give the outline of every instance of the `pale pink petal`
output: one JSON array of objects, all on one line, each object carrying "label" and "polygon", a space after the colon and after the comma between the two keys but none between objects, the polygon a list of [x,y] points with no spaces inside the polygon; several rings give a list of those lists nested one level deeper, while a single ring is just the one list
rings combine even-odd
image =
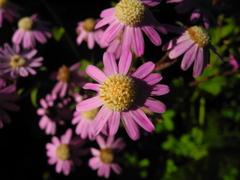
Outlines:
[{"label": "pale pink petal", "polygon": [[105,73],[104,73],[99,69],[95,66],[92,65],[88,65],[86,69],[86,73],[93,79],[99,83],[101,84],[107,77]]},{"label": "pale pink petal", "polygon": [[182,70],[186,70],[191,66],[193,62],[196,58],[198,47],[197,45],[193,45],[184,55],[181,63],[181,68]]},{"label": "pale pink petal", "polygon": [[109,130],[108,133],[109,136],[114,136],[116,133],[119,127],[120,119],[120,112],[114,111],[113,111],[111,116],[108,121]]},{"label": "pale pink petal", "polygon": [[178,44],[170,51],[169,56],[170,59],[174,59],[178,57],[190,49],[190,47],[194,45],[194,42],[191,40],[187,40]]},{"label": "pale pink petal", "polygon": [[124,24],[120,23],[120,22],[116,20],[112,22],[105,31],[103,37],[103,38],[105,41],[105,42],[109,44],[118,37],[119,33],[121,32],[124,27]]},{"label": "pale pink petal", "polygon": [[132,53],[130,51],[127,51],[123,52],[119,60],[118,66],[118,70],[119,74],[124,74],[125,76],[128,72],[132,61]]},{"label": "pale pink petal", "polygon": [[83,89],[88,89],[93,90],[99,92],[100,90],[100,84],[90,83],[86,83],[83,87]]},{"label": "pale pink petal", "polygon": [[156,6],[161,3],[162,0],[141,0],[143,4],[147,4],[146,5],[151,7],[153,6]]},{"label": "pale pink petal", "polygon": [[203,48],[200,48],[199,46],[196,59],[194,63],[193,70],[193,77],[195,77],[195,78],[201,75],[204,67],[204,55]]},{"label": "pale pink petal", "polygon": [[94,148],[90,148],[91,152],[93,156],[99,156],[100,155],[100,151],[98,149]]},{"label": "pale pink petal", "polygon": [[107,148],[104,138],[100,135],[99,134],[96,138],[96,140],[100,148],[103,149]]},{"label": "pale pink petal", "polygon": [[94,109],[101,106],[102,105],[103,105],[102,101],[99,96],[97,96],[84,100],[77,104],[76,108],[78,112],[79,111],[82,112],[82,111],[86,111]]},{"label": "pale pink petal", "polygon": [[185,40],[189,40],[189,36],[185,33],[184,35],[174,38],[167,43],[162,47],[162,50],[166,51],[167,50],[171,49],[172,48],[176,45],[181,43],[182,42],[187,41]]},{"label": "pale pink petal", "polygon": [[102,164],[102,162],[101,162],[99,157],[93,157],[89,159],[88,165],[94,170],[98,169]]},{"label": "pale pink petal", "polygon": [[101,18],[108,17],[114,14],[114,12],[115,8],[113,7],[111,8],[109,8],[102,11],[100,15]]},{"label": "pale pink petal", "polygon": [[158,113],[164,113],[166,111],[166,107],[165,104],[164,104],[160,101],[150,97],[148,97],[144,103],[144,105],[142,107],[148,110]]},{"label": "pale pink petal", "polygon": [[118,164],[114,163],[113,164],[112,162],[111,167],[116,174],[120,174],[122,170],[120,166]]},{"label": "pale pink petal", "polygon": [[41,31],[36,30],[34,31],[33,32],[33,33],[35,37],[39,42],[43,44],[47,42],[47,39],[46,38]]},{"label": "pale pink petal", "polygon": [[116,62],[115,58],[113,54],[109,52],[105,52],[103,55],[104,73],[105,72],[107,76],[110,76],[118,73],[117,65]]},{"label": "pale pink petal", "polygon": [[124,127],[127,133],[132,140],[136,140],[140,138],[140,133],[138,125],[136,123],[129,114],[128,112],[121,112],[121,116]]},{"label": "pale pink petal", "polygon": [[157,84],[153,86],[152,85],[152,90],[150,96],[158,96],[166,94],[170,91],[169,87],[167,85]]},{"label": "pale pink petal", "polygon": [[63,174],[65,175],[69,175],[71,169],[71,165],[69,160],[67,160],[63,162]]},{"label": "pale pink petal", "polygon": [[13,35],[12,40],[13,43],[20,44],[23,38],[25,32],[21,29],[17,29]]},{"label": "pale pink petal", "polygon": [[142,56],[144,52],[144,40],[142,32],[140,27],[134,27],[133,30],[134,34],[133,32],[133,47],[134,51],[137,56]]},{"label": "pale pink petal", "polygon": [[97,29],[101,27],[106,25],[115,20],[115,16],[113,15],[114,16],[109,16],[102,19],[95,25],[94,29]]},{"label": "pale pink petal", "polygon": [[94,36],[92,32],[89,32],[87,36],[87,44],[89,49],[93,49],[95,44],[94,37]]},{"label": "pale pink petal", "polygon": [[51,140],[56,146],[60,145],[60,140],[55,136],[53,136]]},{"label": "pale pink petal", "polygon": [[72,136],[72,129],[67,129],[64,135],[61,136],[61,143],[64,144],[69,144],[70,141]]},{"label": "pale pink petal", "polygon": [[158,73],[153,73],[151,74],[150,74],[141,80],[145,81],[148,85],[153,85],[157,83],[162,80],[162,75]]},{"label": "pale pink petal", "polygon": [[116,140],[112,145],[111,147],[114,149],[118,150],[122,150],[125,146],[126,145],[123,140],[123,138],[120,138],[116,139]]},{"label": "pale pink petal", "polygon": [[110,165],[108,164],[106,165],[104,166],[106,166],[105,169],[104,177],[107,178],[109,178],[110,174]]},{"label": "pale pink petal", "polygon": [[58,160],[55,167],[56,172],[59,173],[62,171],[63,167],[63,161],[62,160]]},{"label": "pale pink petal", "polygon": [[102,166],[100,166],[97,172],[98,176],[104,176],[106,171],[107,171],[107,167],[108,169],[110,165],[108,164],[104,164],[103,162]]},{"label": "pale pink petal", "polygon": [[39,126],[41,129],[45,129],[46,128],[48,121],[49,123],[49,118],[47,116],[43,116],[40,120],[39,122]]},{"label": "pale pink petal", "polygon": [[48,164],[52,165],[57,163],[55,162],[59,161],[58,160],[56,157],[52,157],[48,159]]},{"label": "pale pink petal", "polygon": [[93,122],[92,129],[92,134],[95,135],[99,134],[103,127],[106,123],[108,119],[112,116],[112,111],[111,111],[104,106],[103,105],[101,109],[100,109]]},{"label": "pale pink petal", "polygon": [[123,32],[122,37],[122,41],[121,39],[122,43],[122,52],[129,51],[131,50],[132,40],[133,28],[129,26],[126,26]]},{"label": "pale pink petal", "polygon": [[151,121],[150,120],[146,115],[141,109],[135,109],[137,110],[132,110],[128,111],[130,115],[137,123],[137,124],[147,131],[150,132],[152,132],[155,128]]},{"label": "pale pink petal", "polygon": [[155,66],[156,65],[152,62],[150,61],[148,62],[147,62],[142,65],[135,71],[131,74],[131,76],[139,79],[143,79],[144,78],[151,73]]},{"label": "pale pink petal", "polygon": [[153,44],[157,46],[161,45],[162,42],[160,37],[159,35],[153,27],[149,26],[145,26],[141,27],[141,28],[148,37]]}]

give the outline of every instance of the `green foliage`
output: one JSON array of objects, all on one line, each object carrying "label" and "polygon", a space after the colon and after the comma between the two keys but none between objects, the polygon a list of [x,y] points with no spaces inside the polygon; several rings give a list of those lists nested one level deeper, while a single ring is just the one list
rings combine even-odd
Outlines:
[{"label": "green foliage", "polygon": [[163,120],[162,123],[157,123],[155,127],[155,132],[159,133],[160,132],[164,130],[171,131],[175,130],[174,129],[174,125],[173,118],[175,115],[175,111],[173,110],[169,110],[171,109],[168,110],[164,113],[162,115]]},{"label": "green foliage", "polygon": [[53,27],[52,29],[52,33],[53,37],[56,41],[60,41],[61,40],[63,35],[64,35],[65,31],[66,30],[62,27]]},{"label": "green foliage", "polygon": [[33,106],[36,107],[38,106],[37,99],[38,90],[40,89],[37,88],[35,88],[31,91],[30,98]]}]

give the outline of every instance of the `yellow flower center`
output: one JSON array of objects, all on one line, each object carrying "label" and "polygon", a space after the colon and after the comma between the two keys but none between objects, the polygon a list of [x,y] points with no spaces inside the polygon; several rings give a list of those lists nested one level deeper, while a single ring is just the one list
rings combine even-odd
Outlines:
[{"label": "yellow flower center", "polygon": [[94,31],[94,27],[96,23],[96,21],[92,18],[88,18],[84,20],[83,24],[83,28],[84,30],[89,32]]},{"label": "yellow flower center", "polygon": [[70,149],[68,145],[64,144],[60,144],[57,148],[56,151],[56,155],[59,159],[64,160],[65,160],[69,159],[71,154],[70,153]]},{"label": "yellow flower center", "polygon": [[196,26],[192,26],[194,27],[191,27],[187,29],[190,39],[194,41],[199,47],[203,47],[203,48],[210,44],[211,42],[211,38],[207,32],[201,27]]},{"label": "yellow flower center", "polygon": [[7,2],[7,0],[0,0],[0,8],[4,8],[6,6]]},{"label": "yellow flower center", "polygon": [[111,110],[120,112],[128,109],[130,105],[134,102],[136,94],[136,89],[134,80],[126,75],[116,74],[117,75],[112,75],[106,78],[106,80],[101,84],[100,89],[100,97],[106,107]]},{"label": "yellow flower center", "polygon": [[134,26],[141,22],[144,17],[145,11],[145,7],[143,3],[139,0],[122,0],[116,5],[115,10],[115,15],[118,20],[125,25],[130,26]]},{"label": "yellow flower center", "polygon": [[25,17],[21,18],[18,22],[18,27],[22,29],[28,31],[26,30],[31,30],[33,28],[34,22],[31,18],[27,17]]},{"label": "yellow flower center", "polygon": [[63,66],[59,69],[58,74],[58,80],[62,81],[63,82],[68,82],[70,78],[70,71],[68,67],[64,65],[61,65]]},{"label": "yellow flower center", "polygon": [[104,149],[101,149],[100,152],[100,160],[104,163],[106,164],[110,164],[112,162],[114,158],[114,153],[113,155],[112,149],[108,148]]},{"label": "yellow flower center", "polygon": [[97,108],[87,111],[85,111],[81,112],[83,117],[88,120],[94,120],[94,119],[97,114],[99,110],[99,108]]},{"label": "yellow flower center", "polygon": [[14,55],[10,60],[9,65],[14,68],[16,68],[24,66],[26,64],[26,60],[22,57],[18,55]]}]

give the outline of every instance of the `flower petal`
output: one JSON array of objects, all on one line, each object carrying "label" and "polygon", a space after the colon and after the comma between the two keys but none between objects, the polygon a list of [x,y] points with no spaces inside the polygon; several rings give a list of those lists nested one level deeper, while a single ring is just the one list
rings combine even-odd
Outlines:
[{"label": "flower petal", "polygon": [[148,62],[147,62],[142,65],[135,71],[131,74],[131,76],[139,79],[143,79],[144,78],[151,73],[155,66],[156,65],[152,62],[150,61]]},{"label": "flower petal", "polygon": [[91,65],[88,65],[86,69],[86,73],[93,79],[99,83],[101,84],[107,77],[105,73],[102,72],[104,71],[102,71],[95,66]]},{"label": "flower petal", "polygon": [[128,72],[132,61],[132,53],[130,51],[127,51],[123,52],[119,60],[118,66],[118,70],[119,74],[124,74],[125,76]]},{"label": "flower petal", "polygon": [[107,76],[110,76],[118,73],[117,65],[116,62],[115,58],[113,54],[109,52],[105,52],[103,55],[104,73],[105,72]]},{"label": "flower petal", "polygon": [[164,113],[166,111],[166,107],[165,104],[160,101],[150,97],[148,97],[144,103],[144,105],[142,107],[148,110],[158,113]]},{"label": "flower petal", "polygon": [[95,96],[95,97],[90,98],[82,101],[77,104],[76,109],[78,111],[83,112],[81,111],[86,111],[94,109],[102,105],[103,105],[102,101],[99,96]]}]

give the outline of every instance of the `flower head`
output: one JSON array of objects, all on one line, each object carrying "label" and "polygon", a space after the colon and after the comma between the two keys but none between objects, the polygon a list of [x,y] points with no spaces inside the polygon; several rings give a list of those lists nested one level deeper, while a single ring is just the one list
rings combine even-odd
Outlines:
[{"label": "flower head", "polygon": [[178,13],[185,13],[191,10],[193,10],[190,18],[190,22],[193,24],[195,24],[202,18],[204,25],[206,28],[210,28],[210,26],[214,24],[215,25],[217,24],[216,20],[211,11],[212,11],[213,5],[212,0],[168,0],[165,2],[170,3],[174,3],[179,2],[179,4],[175,8]]},{"label": "flower head", "polygon": [[13,22],[13,17],[18,18],[20,16],[18,12],[18,10],[21,8],[16,5],[12,3],[7,0],[0,0],[0,27],[2,27],[3,20],[4,18],[8,20],[9,22]]},{"label": "flower head", "polygon": [[234,69],[236,70],[239,69],[239,64],[237,60],[236,59],[233,54],[230,54],[229,57],[229,63],[233,68]]},{"label": "flower head", "polygon": [[68,91],[72,93],[74,93],[74,85],[77,86],[82,87],[82,86],[86,81],[86,79],[82,76],[86,73],[76,70],[82,65],[78,62],[69,67],[62,65],[62,67],[60,67],[57,73],[53,73],[51,77],[51,79],[55,79],[58,80],[52,91],[52,93],[56,95],[57,95],[58,93],[61,98],[65,96],[67,92]]},{"label": "flower head", "polygon": [[36,44],[36,40],[43,44],[47,42],[47,38],[46,37],[50,38],[51,36],[50,29],[44,26],[47,24],[47,23],[40,20],[39,19],[37,14],[35,14],[29,17],[25,17],[21,18],[18,22],[18,28],[13,35],[12,40],[13,43],[18,44],[22,44],[24,48],[34,48]]},{"label": "flower head", "polygon": [[159,73],[150,74],[154,67],[153,62],[148,62],[139,67],[137,70],[130,74],[128,74],[131,62],[132,56],[131,52],[127,51],[121,55],[119,62],[117,66],[114,56],[110,52],[105,52],[103,58],[104,72],[92,65],[89,65],[86,69],[86,73],[100,84],[88,83],[82,88],[94,90],[98,92],[96,96],[83,101],[77,104],[77,111],[88,111],[96,108],[102,106],[93,121],[92,132],[96,136],[106,124],[109,126],[108,135],[115,135],[118,129],[120,120],[121,119],[126,130],[130,137],[135,140],[139,138],[139,132],[138,125],[150,132],[154,130],[154,126],[144,113],[140,108],[141,107],[148,109],[154,112],[161,113],[165,112],[166,107],[163,103],[148,96],[156,96],[165,94],[169,92],[169,87],[165,85],[155,84],[163,78]]},{"label": "flower head", "polygon": [[122,170],[120,166],[115,162],[115,157],[116,153],[123,149],[125,145],[122,138],[119,138],[114,141],[114,136],[109,136],[105,142],[102,136],[98,135],[96,139],[98,144],[100,148],[99,150],[94,148],[91,148],[91,152],[94,157],[92,157],[89,161],[89,166],[93,169],[95,170],[98,169],[98,173],[97,171],[98,176],[104,176],[105,178],[109,178],[110,174],[110,170],[112,169],[115,173],[120,174]]},{"label": "flower head", "polygon": [[147,35],[153,44],[157,46],[161,44],[161,39],[159,35],[156,31],[157,30],[165,34],[167,33],[166,29],[158,22],[148,8],[154,6],[158,5],[162,0],[154,1],[156,0],[120,0],[115,7],[104,10],[101,13],[99,17],[104,18],[96,24],[95,29],[97,29],[105,25],[109,24],[102,37],[104,41],[108,44],[112,43],[122,32],[122,52],[130,50],[132,48],[137,56],[142,56],[144,53],[144,39],[142,31]]},{"label": "flower head", "polygon": [[[11,121],[11,120],[7,113],[6,113],[4,109],[12,111],[18,111],[19,109],[19,107],[15,104],[14,103],[19,97],[19,95],[14,93],[16,89],[15,85],[11,85],[4,87],[0,84],[0,128],[4,127],[3,126],[3,122],[10,123]],[[1,82],[3,83],[2,80]]]},{"label": "flower head", "polygon": [[57,173],[63,172],[64,175],[69,175],[72,170],[74,169],[74,165],[81,165],[82,162],[79,156],[84,155],[86,154],[86,150],[80,148],[84,143],[83,139],[77,138],[73,138],[72,140],[72,131],[71,129],[67,129],[65,133],[59,138],[55,136],[52,137],[52,143],[47,143],[46,146],[47,151],[46,154],[49,157],[48,162],[51,165],[56,164],[55,169]]},{"label": "flower head", "polygon": [[59,102],[57,102],[56,96],[49,94],[47,94],[45,99],[40,99],[40,103],[42,107],[37,109],[37,114],[41,116],[42,116],[39,122],[39,126],[43,131],[45,128],[45,133],[48,134],[54,135],[56,133],[56,129],[57,123],[60,124],[64,124],[64,120],[63,119],[67,118],[71,118],[71,113],[70,109],[66,106],[70,101],[70,99],[69,98],[63,99]]},{"label": "flower head", "polygon": [[103,33],[103,29],[102,28],[95,30],[94,28],[98,20],[96,20],[92,18],[88,18],[78,23],[78,28],[77,26],[76,31],[78,35],[78,36],[76,40],[79,45],[81,44],[83,40],[86,41],[89,49],[93,49],[96,41],[102,48],[106,46],[106,45],[103,44],[101,40],[101,37]]},{"label": "flower head", "polygon": [[1,60],[0,68],[0,72],[3,74],[9,73],[9,74],[12,78],[16,78],[20,76],[25,77],[29,75],[29,74],[36,75],[36,71],[32,68],[39,67],[43,64],[40,62],[44,59],[42,57],[38,57],[34,58],[34,57],[37,53],[37,50],[35,49],[30,50],[24,49],[21,52],[20,47],[20,46],[16,44],[14,44],[12,48],[7,44],[4,44],[4,50],[0,51],[0,62]]},{"label": "flower head", "polygon": [[221,60],[220,56],[217,53],[215,49],[211,44],[211,38],[207,32],[201,27],[197,26],[192,26],[183,31],[183,32],[180,36],[175,38],[171,40],[165,45],[164,45],[162,49],[165,50],[170,50],[169,57],[170,59],[174,59],[184,54],[181,65],[182,70],[187,70],[193,63],[194,61],[193,70],[193,77],[197,77],[201,75],[203,71],[204,67],[205,67],[209,64],[209,60],[210,54],[209,49],[211,49],[218,57]]}]

